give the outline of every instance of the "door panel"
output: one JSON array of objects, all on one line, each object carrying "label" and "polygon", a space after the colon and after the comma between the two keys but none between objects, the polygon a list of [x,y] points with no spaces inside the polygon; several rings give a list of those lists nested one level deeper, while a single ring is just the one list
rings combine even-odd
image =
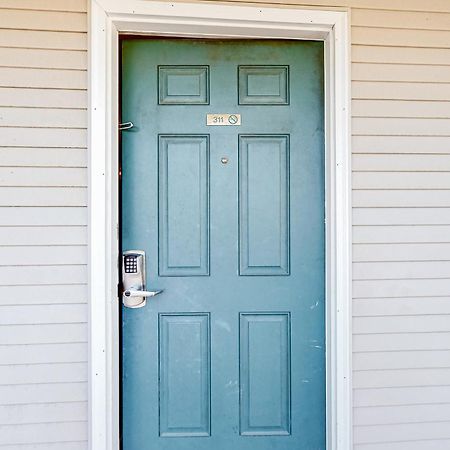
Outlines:
[{"label": "door panel", "polygon": [[[161,314],[159,320],[159,355],[160,365],[159,370],[160,414],[160,436],[164,437],[171,436],[210,436],[210,361],[209,314]],[[176,375],[183,374],[183,378]]]},{"label": "door panel", "polygon": [[209,136],[189,135],[159,135],[159,159],[158,163],[159,171],[159,271],[159,276],[170,276],[209,275]]},{"label": "door panel", "polygon": [[[250,40],[126,39],[122,40],[122,120],[132,120],[136,127],[122,134],[122,207],[121,228],[122,250],[144,249],[147,256],[147,289],[165,289],[142,309],[122,309],[122,437],[124,450],[211,450],[325,450],[325,298],[323,84],[323,43],[317,42]],[[223,126],[207,126],[207,114],[222,114]],[[225,114],[240,115],[240,125],[230,122]]]},{"label": "door panel", "polygon": [[289,135],[274,135],[270,136],[258,135],[240,135],[238,167],[239,175],[239,235],[240,275],[289,275],[289,256],[290,252],[289,237]]},{"label": "door panel", "polygon": [[240,430],[242,435],[289,435],[291,427],[290,402],[291,391],[290,374],[290,318],[289,313],[279,313],[275,314],[261,313],[256,314],[244,313],[240,315],[240,417],[241,425]]}]

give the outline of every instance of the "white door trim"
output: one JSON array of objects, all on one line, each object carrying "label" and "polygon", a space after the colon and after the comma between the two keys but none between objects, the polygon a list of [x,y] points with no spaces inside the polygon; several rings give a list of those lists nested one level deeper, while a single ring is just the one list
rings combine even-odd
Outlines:
[{"label": "white door trim", "polygon": [[90,0],[89,95],[89,333],[89,449],[94,450],[119,450],[119,333],[117,285],[118,281],[118,100],[118,41],[119,33],[145,34],[163,36],[305,39],[321,40],[325,42],[326,118],[326,204],[327,230],[326,247],[327,269],[327,450],[348,450],[352,448],[351,353],[351,239],[350,128],[349,117],[350,93],[348,12],[341,10],[326,11],[317,9],[277,8],[258,6],[220,5],[209,2],[195,3],[159,2],[144,0]]}]

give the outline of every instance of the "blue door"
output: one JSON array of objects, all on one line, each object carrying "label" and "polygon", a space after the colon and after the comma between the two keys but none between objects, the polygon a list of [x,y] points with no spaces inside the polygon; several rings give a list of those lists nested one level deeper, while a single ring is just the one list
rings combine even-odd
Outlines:
[{"label": "blue door", "polygon": [[323,44],[319,42],[249,40],[127,39],[122,41],[122,120],[133,121],[135,128],[122,132],[121,227],[122,250],[138,249],[146,251],[147,290],[164,289],[163,293],[147,301],[146,307],[136,309],[122,308],[122,434],[124,450],[325,450],[325,318]]}]

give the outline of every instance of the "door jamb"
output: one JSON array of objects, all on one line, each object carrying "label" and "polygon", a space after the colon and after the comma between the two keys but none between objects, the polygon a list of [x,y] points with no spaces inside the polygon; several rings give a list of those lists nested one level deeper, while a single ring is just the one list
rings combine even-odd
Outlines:
[{"label": "door jamb", "polygon": [[118,234],[118,87],[118,43],[119,33],[166,36],[295,39],[322,40],[325,44],[326,202],[326,275],[327,441],[327,450],[348,450],[352,448],[351,343],[351,217],[350,110],[349,29],[348,12],[344,10],[331,10],[263,7],[259,6],[228,6],[205,2],[196,4],[139,0],[90,0],[89,17],[89,117],[88,140],[89,194],[88,220],[89,238],[88,294],[89,298],[89,449],[94,450],[119,450],[119,375],[118,266],[119,257]]}]

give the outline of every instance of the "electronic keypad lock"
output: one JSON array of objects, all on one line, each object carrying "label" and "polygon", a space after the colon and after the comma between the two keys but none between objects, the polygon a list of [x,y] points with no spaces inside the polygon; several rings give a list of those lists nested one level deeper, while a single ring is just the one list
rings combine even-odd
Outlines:
[{"label": "electronic keypad lock", "polygon": [[129,250],[122,253],[122,283],[123,287],[122,300],[124,306],[130,308],[139,308],[146,305],[146,298],[155,296],[162,292],[162,290],[154,291],[146,291],[145,288],[146,273],[145,266],[145,252],[141,250]]}]

